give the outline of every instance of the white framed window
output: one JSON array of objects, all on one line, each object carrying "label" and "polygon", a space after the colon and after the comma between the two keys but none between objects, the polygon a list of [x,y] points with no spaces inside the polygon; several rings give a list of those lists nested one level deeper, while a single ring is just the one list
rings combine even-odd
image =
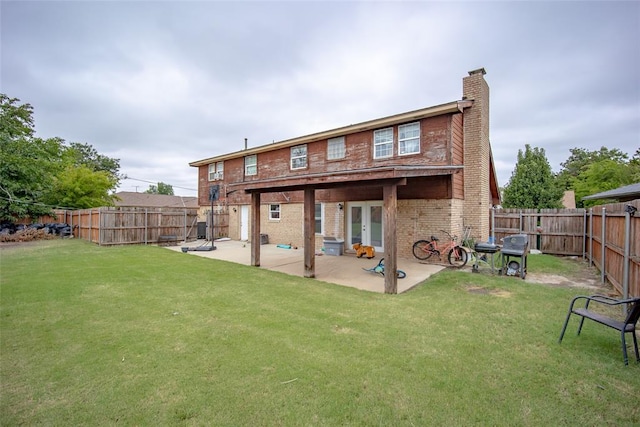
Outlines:
[{"label": "white framed window", "polygon": [[257,155],[252,155],[244,157],[245,163],[245,176],[253,175],[257,175]]},{"label": "white framed window", "polygon": [[387,128],[374,131],[374,159],[390,157],[393,155],[393,128]]},{"label": "white framed window", "polygon": [[213,163],[209,165],[208,169],[208,173],[209,181],[220,180],[222,180],[224,176],[224,162],[216,162],[218,163]]},{"label": "white framed window", "polygon": [[324,234],[323,231],[324,219],[323,221],[324,213],[323,204],[319,203],[315,203],[315,234],[320,234],[320,235]]},{"label": "white framed window", "polygon": [[336,159],[340,159],[344,158],[346,154],[345,143],[345,137],[338,137],[336,138],[332,138],[328,140],[327,149],[327,159],[330,160]]},{"label": "white framed window", "polygon": [[399,149],[398,154],[400,155],[415,154],[420,152],[420,128],[419,121],[415,123],[412,123],[398,126],[398,137]]},{"label": "white framed window", "polygon": [[300,145],[291,148],[291,169],[301,169],[307,167],[307,145]]},{"label": "white framed window", "polygon": [[270,204],[269,207],[269,219],[272,220],[280,220],[281,216],[280,215],[281,211],[280,210],[281,205],[279,204]]}]

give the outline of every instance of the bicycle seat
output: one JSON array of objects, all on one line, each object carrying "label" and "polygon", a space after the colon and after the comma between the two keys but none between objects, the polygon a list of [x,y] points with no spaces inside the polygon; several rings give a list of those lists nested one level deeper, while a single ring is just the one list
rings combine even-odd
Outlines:
[{"label": "bicycle seat", "polygon": [[432,241],[438,241],[440,240],[436,237],[432,235],[431,238]]}]

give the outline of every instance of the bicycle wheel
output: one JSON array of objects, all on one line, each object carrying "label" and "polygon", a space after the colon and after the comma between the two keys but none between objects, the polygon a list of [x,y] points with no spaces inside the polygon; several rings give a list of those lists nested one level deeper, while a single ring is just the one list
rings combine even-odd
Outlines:
[{"label": "bicycle wheel", "polygon": [[460,268],[466,265],[468,259],[468,255],[466,251],[460,246],[456,246],[450,250],[448,254],[448,261],[452,266]]},{"label": "bicycle wheel", "polygon": [[397,270],[397,277],[401,279],[406,277],[406,272],[405,272],[401,270]]},{"label": "bicycle wheel", "polygon": [[413,253],[416,258],[420,260],[425,260],[429,258],[436,251],[432,243],[426,240],[418,240],[413,245]]}]

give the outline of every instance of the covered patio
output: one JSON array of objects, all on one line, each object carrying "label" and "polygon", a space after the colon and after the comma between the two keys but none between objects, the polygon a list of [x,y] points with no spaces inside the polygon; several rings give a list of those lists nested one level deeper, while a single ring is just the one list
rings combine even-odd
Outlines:
[{"label": "covered patio", "polygon": [[[359,258],[353,253],[346,253],[341,256],[315,255],[315,279],[326,282],[372,292],[385,293],[385,278],[379,274],[363,270],[373,268],[383,256],[377,254],[374,259]],[[271,270],[297,276],[304,277],[304,248],[292,249],[283,249],[274,244],[260,245],[260,267]],[[184,256],[192,255],[238,263],[251,266],[251,243],[233,240],[215,241],[216,250],[188,250]],[[398,268],[407,274],[406,278],[397,279],[397,293],[405,292],[421,283],[432,275],[442,270],[444,266],[421,262],[416,259],[410,259],[398,258]],[[211,246],[211,242],[197,241],[181,246],[166,247],[171,250],[182,252],[182,247],[194,248]]]}]

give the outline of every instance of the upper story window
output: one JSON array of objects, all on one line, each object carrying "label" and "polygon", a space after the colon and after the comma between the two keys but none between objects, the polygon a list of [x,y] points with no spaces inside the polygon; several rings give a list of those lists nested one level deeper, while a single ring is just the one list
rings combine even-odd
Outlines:
[{"label": "upper story window", "polygon": [[393,155],[393,128],[387,128],[374,131],[374,159],[390,157]]},{"label": "upper story window", "polygon": [[210,164],[208,170],[209,181],[220,180],[224,179],[224,162],[218,162],[216,163]]},{"label": "upper story window", "polygon": [[269,205],[269,219],[272,220],[280,220],[280,204],[273,204]]},{"label": "upper story window", "polygon": [[345,137],[338,137],[336,138],[332,138],[328,140],[327,149],[327,159],[330,160],[336,159],[340,159],[344,158],[346,153],[345,144]]},{"label": "upper story window", "polygon": [[307,167],[307,145],[300,145],[291,148],[291,169],[301,169]]},{"label": "upper story window", "polygon": [[245,176],[253,175],[257,175],[257,155],[249,155],[251,156],[247,156],[244,158],[245,164]]},{"label": "upper story window", "polygon": [[418,122],[414,123],[398,126],[398,138],[399,146],[398,151],[399,155],[415,154],[420,152],[420,127]]}]

